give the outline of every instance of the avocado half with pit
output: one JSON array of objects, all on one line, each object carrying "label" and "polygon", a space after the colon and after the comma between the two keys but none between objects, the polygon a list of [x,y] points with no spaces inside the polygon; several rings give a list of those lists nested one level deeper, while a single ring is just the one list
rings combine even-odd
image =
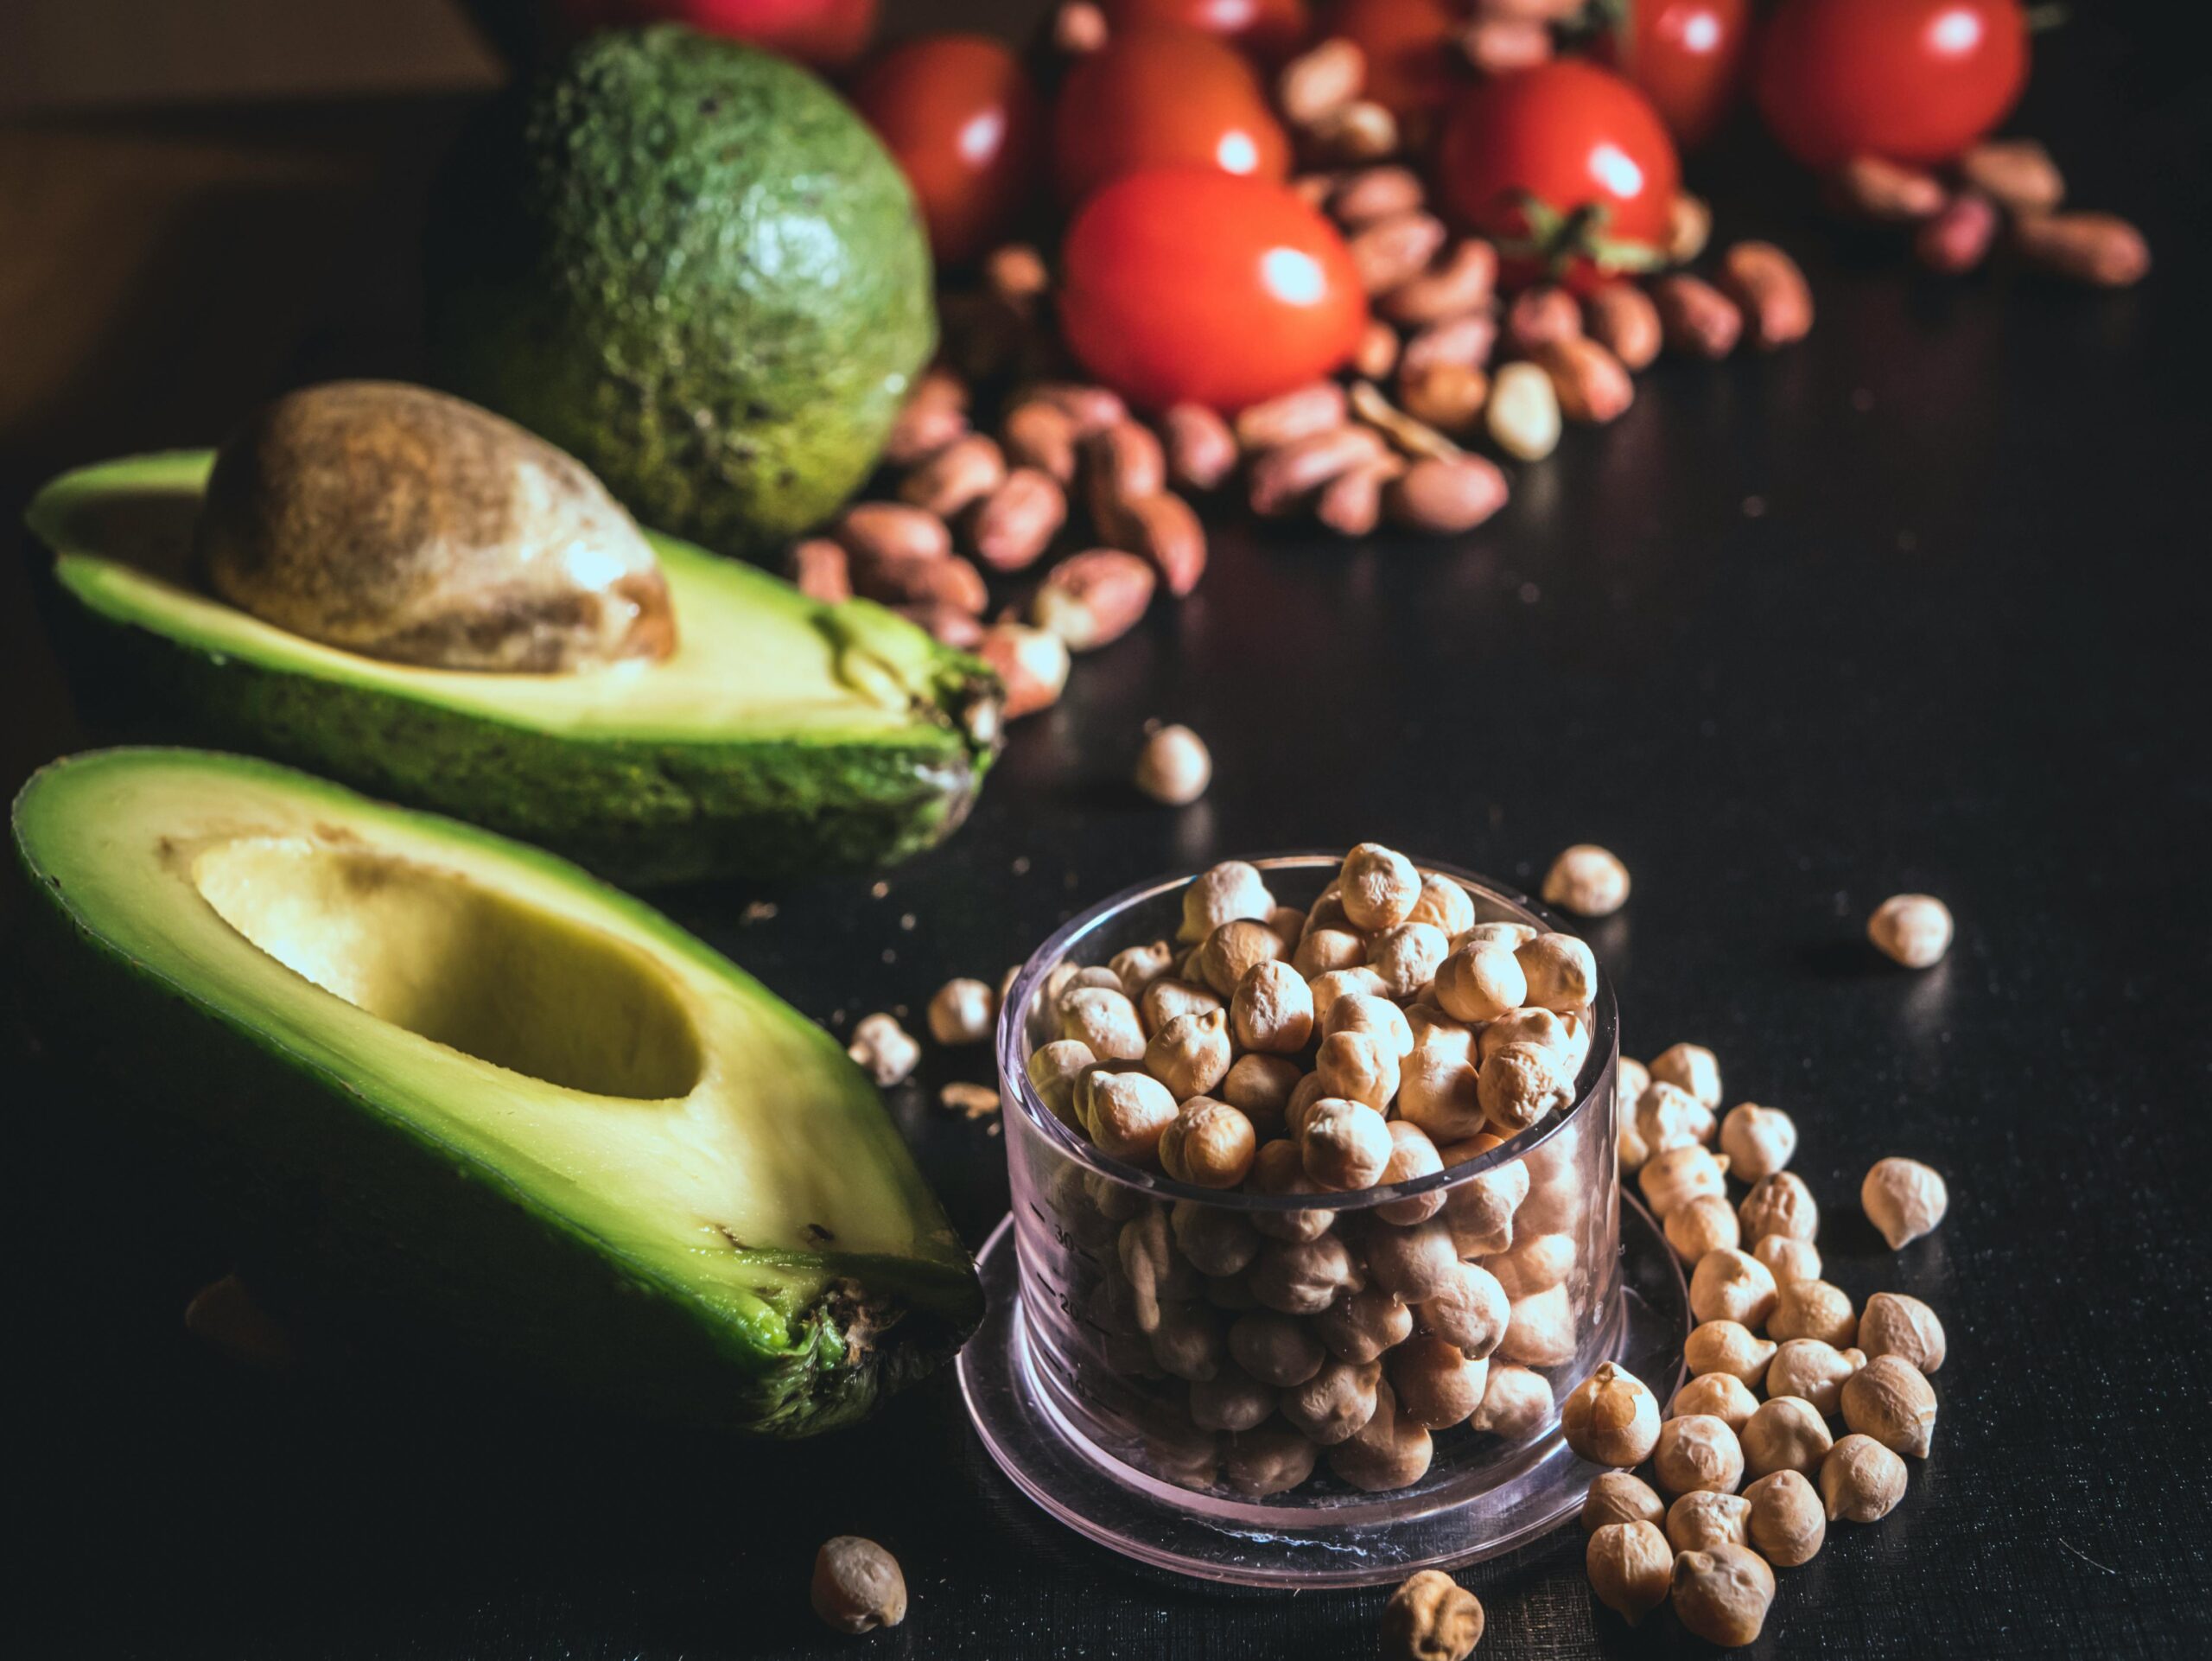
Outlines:
[{"label": "avocado half with pit", "polygon": [[865,1077],[830,1036],[669,920],[556,857],[454,822],[389,806],[269,762],[194,750],[96,751],[41,770],[15,802],[12,833],[33,896],[31,1007],[60,1052],[111,1067],[117,1109],[232,1205],[253,1252],[287,1263],[342,1305],[397,1312],[620,1404],[755,1433],[801,1435],[856,1419],[955,1349],[980,1316],[974,1268]]},{"label": "avocado half with pit", "polygon": [[817,603],[772,576],[648,532],[670,593],[678,638],[672,654],[574,674],[487,673],[423,667],[331,647],[262,620],[205,591],[193,572],[193,541],[213,453],[194,450],[128,458],[65,474],[35,497],[26,520],[52,555],[57,644],[87,712],[122,731],[252,751],[550,847],[620,880],[643,884],[733,875],[768,877],[883,865],[934,844],[963,819],[999,738],[999,688],[984,666],[869,602]]}]

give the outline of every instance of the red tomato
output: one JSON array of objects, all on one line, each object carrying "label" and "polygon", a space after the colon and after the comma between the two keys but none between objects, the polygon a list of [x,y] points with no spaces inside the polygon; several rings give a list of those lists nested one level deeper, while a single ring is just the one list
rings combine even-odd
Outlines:
[{"label": "red tomato", "polygon": [[813,65],[836,68],[855,60],[866,47],[876,22],[877,0],[563,0],[563,10],[574,27],[587,28],[639,25],[657,22],[679,22],[705,33],[742,40]]},{"label": "red tomato", "polygon": [[1185,162],[1277,182],[1288,176],[1291,148],[1250,63],[1234,49],[1198,31],[1178,26],[1156,26],[1121,34],[1071,67],[1061,86],[1055,110],[1054,161],[1060,194],[1071,206],[1109,179],[1140,169]]},{"label": "red tomato", "polygon": [[1194,167],[1179,166],[1131,173],[1101,188],[1077,213],[1064,242],[1058,302],[1064,336],[1085,370],[1142,408],[1159,409],[1185,400],[1231,411],[1328,374],[1349,360],[1369,319],[1365,296],[1342,237],[1321,213],[1280,185]]},{"label": "red tomato", "polygon": [[1615,23],[1594,36],[1592,55],[1619,71],[1649,97],[1683,149],[1695,148],[1709,138],[1732,106],[1739,88],[1749,34],[1748,0],[1630,0]]},{"label": "red tomato", "polygon": [[1000,241],[1026,202],[1037,175],[1043,108],[1027,72],[1011,49],[988,36],[949,34],[917,39],[893,49],[863,72],[853,89],[853,102],[883,141],[913,186],[938,264],[955,266],[970,261]]},{"label": "red tomato", "polygon": [[1457,37],[1468,23],[1463,10],[1440,0],[1343,0],[1325,17],[1325,34],[1349,40],[1360,47],[1366,60],[1365,96],[1389,107],[1401,118],[1439,110],[1466,80],[1464,58],[1456,48]]},{"label": "red tomato", "polygon": [[1615,272],[1650,268],[1660,260],[1679,183],[1679,161],[1668,130],[1647,98],[1619,76],[1571,57],[1495,79],[1463,93],[1448,115],[1438,158],[1438,185],[1442,201],[1462,222],[1499,244],[1502,277],[1512,283],[1554,275],[1586,293]]},{"label": "red tomato", "polygon": [[1305,0],[1105,0],[1104,8],[1112,33],[1161,22],[1185,25],[1223,38],[1269,65],[1282,61],[1302,43],[1307,22]]},{"label": "red tomato", "polygon": [[1785,149],[1808,167],[1828,168],[1862,154],[1907,163],[1930,164],[1951,159],[1992,129],[2010,111],[2024,84],[2028,59],[2027,26],[2019,0],[1783,0],[1766,25],[1757,54],[1752,91],[1767,124]]}]

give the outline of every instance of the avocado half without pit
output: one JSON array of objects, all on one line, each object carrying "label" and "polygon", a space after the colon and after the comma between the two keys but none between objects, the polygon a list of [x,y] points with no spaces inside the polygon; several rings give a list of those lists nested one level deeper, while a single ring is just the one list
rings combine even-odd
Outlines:
[{"label": "avocado half without pit", "polygon": [[734,875],[768,877],[881,865],[932,845],[960,824],[997,747],[1001,690],[986,667],[868,601],[821,604],[769,574],[637,528],[587,469],[511,423],[450,396],[388,383],[338,383],[292,394],[262,412],[222,450],[132,457],[66,474],[36,495],[26,517],[51,555],[56,641],[86,713],[112,730],[251,751],[551,847],[618,879],[642,884]]},{"label": "avocado half without pit", "polygon": [[973,1267],[866,1079],[830,1036],[667,919],[555,857],[455,822],[385,805],[269,762],[188,750],[118,749],[60,761],[35,774],[14,805],[13,837],[32,895],[32,1014],[56,1045],[111,1067],[115,1107],[202,1185],[226,1197],[250,1245],[343,1307],[394,1312],[621,1405],[759,1434],[800,1435],[853,1420],[957,1347],[981,1311]]}]

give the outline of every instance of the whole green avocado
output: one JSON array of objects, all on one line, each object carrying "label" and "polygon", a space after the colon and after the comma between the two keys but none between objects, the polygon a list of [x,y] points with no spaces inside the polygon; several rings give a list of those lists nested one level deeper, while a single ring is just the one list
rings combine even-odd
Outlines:
[{"label": "whole green avocado", "polygon": [[666,25],[592,36],[464,141],[435,208],[427,258],[434,371],[450,388],[520,423],[582,460],[646,524],[731,554],[762,556],[832,512],[862,480],[937,334],[927,244],[905,177],[856,114],[807,70],[742,45]]}]

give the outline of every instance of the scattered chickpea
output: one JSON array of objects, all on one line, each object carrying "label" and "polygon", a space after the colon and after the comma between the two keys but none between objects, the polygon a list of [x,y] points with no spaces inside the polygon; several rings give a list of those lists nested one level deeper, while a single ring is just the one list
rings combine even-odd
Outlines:
[{"label": "scattered chickpea", "polygon": [[906,1612],[907,1591],[897,1560],[880,1545],[861,1537],[841,1536],[826,1540],[817,1552],[810,1588],[811,1603],[819,1619],[836,1631],[855,1634],[901,1623]]},{"label": "scattered chickpea", "polygon": [[1648,1386],[1624,1369],[1609,1360],[1569,1393],[1561,1406],[1561,1425],[1567,1445],[1578,1455],[1594,1463],[1621,1468],[1635,1467],[1650,1454],[1659,1435],[1661,1416],[1658,1403]]},{"label": "scattered chickpea", "polygon": [[1699,1490],[1681,1495],[1669,1506],[1664,1524],[1665,1535],[1675,1551],[1707,1550],[1723,1544],[1745,1545],[1751,1507],[1747,1499],[1735,1494]]},{"label": "scattered chickpea", "polygon": [[1563,850],[1554,862],[1542,882],[1541,897],[1548,903],[1587,919],[1603,918],[1618,911],[1629,898],[1631,884],[1628,869],[1612,852],[1598,844],[1575,844]]},{"label": "scattered chickpea", "polygon": [[1708,1109],[1718,1110],[1723,1091],[1717,1060],[1713,1052],[1705,1047],[1684,1042],[1670,1046],[1649,1064],[1652,1079],[1672,1085],[1687,1091]]},{"label": "scattered chickpea", "polygon": [[1166,805],[1182,806],[1195,801],[1205,792],[1213,773],[1210,749],[1196,732],[1180,723],[1160,727],[1147,736],[1140,753],[1134,773],[1135,786],[1147,797]]},{"label": "scattered chickpea", "polygon": [[855,1027],[847,1053],[879,1086],[888,1088],[901,1082],[912,1075],[920,1058],[920,1045],[888,1014],[877,1013],[864,1016]]},{"label": "scattered chickpea", "polygon": [[1744,1497],[1749,1503],[1747,1544],[1776,1568],[1800,1567],[1817,1555],[1825,1541],[1826,1518],[1821,1501],[1808,1475],[1797,1469],[1782,1469],[1763,1477],[1746,1486]]},{"label": "scattered chickpea", "polygon": [[1668,1410],[1669,1418],[1703,1414],[1721,1419],[1739,1436],[1758,1406],[1758,1398],[1748,1386],[1733,1374],[1717,1371],[1689,1378],[1680,1387]]},{"label": "scattered chickpea", "polygon": [[1747,1474],[1758,1479],[1785,1469],[1809,1473],[1816,1471],[1834,1441],[1821,1413],[1807,1400],[1792,1395],[1771,1397],[1759,1407],[1739,1435]]},{"label": "scattered chickpea", "polygon": [[[1690,1301],[1693,1315],[1698,1321],[1732,1321],[1750,1327],[1763,1327],[1776,1305],[1777,1289],[1774,1275],[1756,1257],[1732,1247],[1713,1249],[1697,1258],[1691,1279]],[[1734,1219],[1725,1200],[1707,1195],[1675,1215],[1686,1216],[1693,1207],[1715,1204],[1730,1219],[1732,1238]],[[1674,1237],[1674,1218],[1667,1224],[1670,1240]]]},{"label": "scattered chickpea", "polygon": [[1638,1176],[1638,1186],[1647,1204],[1662,1221],[1675,1210],[1701,1194],[1725,1194],[1726,1165],[1700,1145],[1659,1152],[1645,1163]]},{"label": "scattered chickpea", "polygon": [[1695,1266],[1710,1255],[1734,1250],[1740,1237],[1738,1217],[1725,1195],[1702,1194],[1690,1200],[1668,1214],[1663,1225],[1666,1238],[1683,1263]]},{"label": "scattered chickpea", "polygon": [[1683,1627],[1695,1636],[1723,1647],[1740,1647],[1757,1640],[1776,1590],[1773,1575],[1766,1562],[1747,1548],[1732,1545],[1681,1554],[1674,1562],[1670,1605]]},{"label": "scattered chickpea", "polygon": [[1656,1154],[1711,1142],[1716,1122],[1712,1111],[1680,1086],[1656,1079],[1640,1094],[1636,1112],[1637,1130],[1649,1150]]},{"label": "scattered chickpea", "polygon": [[1797,1132],[1792,1117],[1784,1111],[1746,1102],[1732,1108],[1719,1127],[1720,1147],[1730,1156],[1732,1171],[1744,1181],[1755,1181],[1786,1168],[1797,1146]]},{"label": "scattered chickpea", "polygon": [[1897,1356],[1924,1375],[1939,1371],[1947,1355],[1946,1333],[1935,1311],[1921,1300],[1900,1294],[1884,1292],[1872,1295],[1859,1318],[1858,1344],[1868,1357]]},{"label": "scattered chickpea", "polygon": [[1173,1179],[1208,1188],[1230,1188],[1242,1182],[1250,1169],[1256,1150],[1256,1135],[1249,1119],[1230,1104],[1201,1095],[1183,1101],[1174,1121],[1161,1132],[1157,1150],[1162,1168]]},{"label": "scattered chickpea", "polygon": [[1778,1346],[1756,1334],[1738,1322],[1722,1320],[1704,1322],[1694,1327],[1684,1343],[1684,1360],[1694,1377],[1716,1371],[1727,1372],[1751,1387],[1758,1385]]},{"label": "scattered chickpea", "polygon": [[1777,1285],[1784,1280],[1821,1279],[1822,1262],[1816,1246],[1810,1241],[1777,1233],[1761,1238],[1751,1248],[1753,1257],[1770,1270]]},{"label": "scattered chickpea", "polygon": [[951,1046],[981,1042],[989,1036],[996,1011],[996,996],[989,984],[973,978],[959,977],[946,982],[933,996],[928,1009],[928,1023],[932,1036],[940,1045]]},{"label": "scattered chickpea", "polygon": [[1431,1569],[1415,1573],[1398,1587],[1385,1607],[1381,1626],[1381,1651],[1385,1661],[1465,1661],[1478,1643],[1484,1628],[1484,1613],[1478,1600],[1443,1572]]},{"label": "scattered chickpea", "polygon": [[1634,1520],[1605,1524],[1591,1533],[1586,1549],[1586,1571],[1595,1596],[1633,1627],[1668,1600],[1675,1556],[1664,1535],[1652,1520]]},{"label": "scattered chickpea", "polygon": [[1876,1161],[1861,1185],[1861,1203],[1866,1214],[1894,1251],[1931,1231],[1942,1223],[1948,1208],[1948,1187],[1943,1178],[1929,1166],[1910,1159],[1892,1156]]},{"label": "scattered chickpea", "polygon": [[1826,1418],[1840,1413],[1842,1385],[1866,1364],[1866,1356],[1856,1348],[1841,1349],[1816,1339],[1792,1339],[1781,1343],[1768,1369],[1764,1387],[1770,1398],[1802,1397]]},{"label": "scattered chickpea", "polygon": [[1818,1481],[1829,1521],[1877,1522],[1890,1512],[1903,1497],[1907,1485],[1907,1467],[1902,1457],[1870,1435],[1854,1433],[1839,1439],[1822,1462]]},{"label": "scattered chickpea", "polygon": [[1345,915],[1356,927],[1370,932],[1390,927],[1407,920],[1421,894],[1421,877],[1406,856],[1375,843],[1357,844],[1346,857],[1340,874],[1341,899]]},{"label": "scattered chickpea", "polygon": [[1745,1461],[1738,1438],[1726,1422],[1713,1416],[1694,1415],[1664,1421],[1654,1448],[1651,1463],[1660,1492],[1672,1496],[1699,1490],[1733,1493],[1741,1483]]},{"label": "scattered chickpea", "polygon": [[1767,1330],[1776,1340],[1817,1339],[1840,1349],[1851,1346],[1857,1337],[1858,1318],[1848,1295],[1834,1284],[1823,1281],[1795,1281],[1778,1283],[1776,1306],[1767,1322]]},{"label": "scattered chickpea", "polygon": [[1909,1362],[1894,1354],[1873,1358],[1842,1384],[1841,1413],[1850,1431],[1870,1436],[1893,1452],[1919,1458],[1928,1457],[1937,1410],[1937,1399],[1926,1378]]},{"label": "scattered chickpea", "polygon": [[1610,1470],[1600,1473],[1591,1484],[1580,1514],[1581,1530],[1586,1537],[1606,1524],[1632,1522],[1662,1523],[1667,1507],[1649,1485],[1628,1471]]},{"label": "scattered chickpea", "polygon": [[1928,894],[1901,894],[1885,900],[1868,919],[1867,937],[1880,951],[1904,967],[1916,970],[1929,968],[1944,958],[1955,933],[1952,914],[1942,901]]},{"label": "scattered chickpea", "polygon": [[1794,1173],[1787,1170],[1755,1181],[1738,1209],[1742,1237],[1754,1245],[1770,1235],[1777,1234],[1809,1243],[1816,1239],[1819,1224],[1819,1209],[1804,1181]]}]

